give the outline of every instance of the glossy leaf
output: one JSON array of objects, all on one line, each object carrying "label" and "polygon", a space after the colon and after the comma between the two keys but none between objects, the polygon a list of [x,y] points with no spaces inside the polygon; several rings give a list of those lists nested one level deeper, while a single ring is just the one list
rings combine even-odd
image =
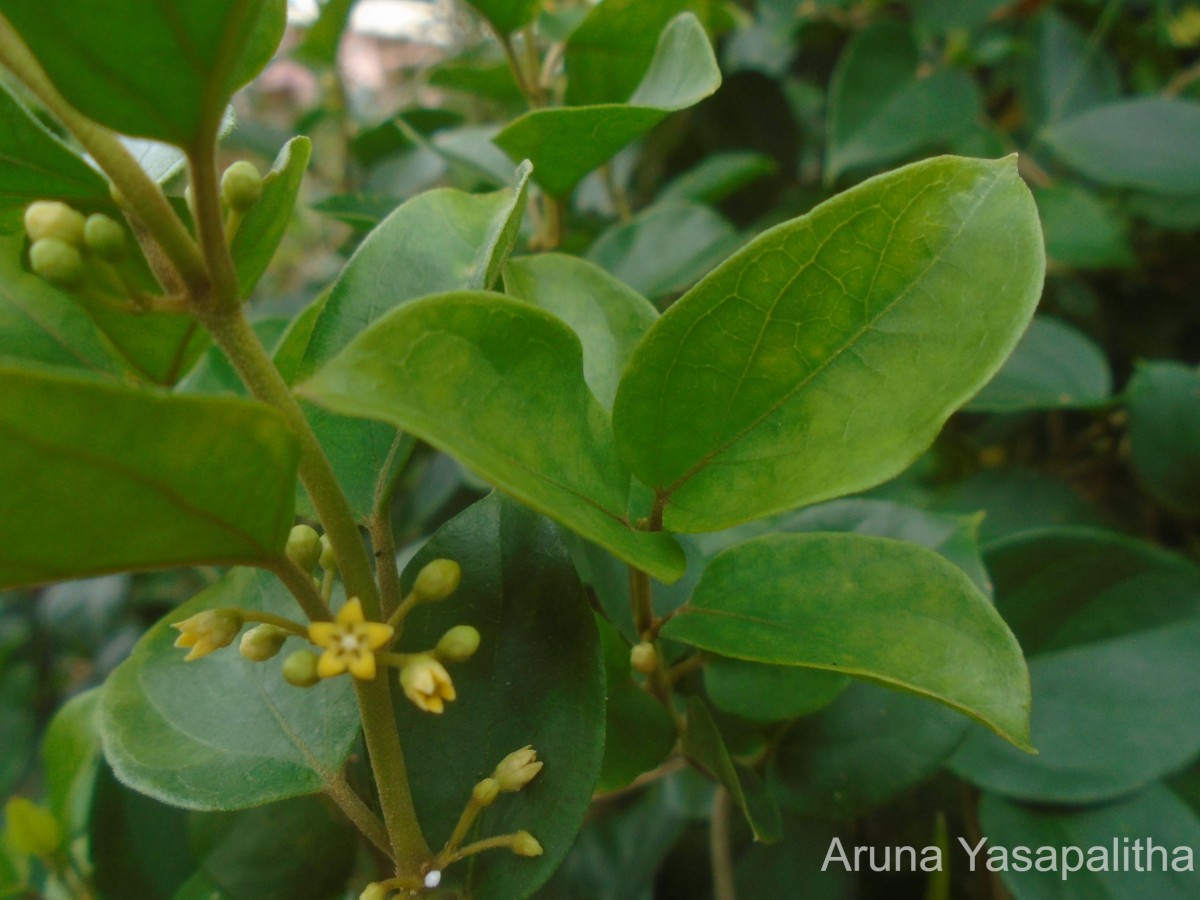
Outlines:
[{"label": "glossy leaf", "polygon": [[1018,747],[1028,750],[1029,683],[1019,645],[993,608],[965,574],[926,548],[888,539],[834,533],[769,536],[740,544],[716,556],[703,574],[690,602],[664,626],[661,634],[722,655],[754,661],[819,669],[855,676],[937,700],[981,722]]},{"label": "glossy leaf", "polygon": [[681,299],[649,330],[628,366],[615,401],[613,419],[620,452],[636,477],[652,487],[665,504],[665,527],[678,531],[708,531],[872,486],[900,472],[931,442],[948,415],[991,378],[1026,327],[1040,293],[1044,263],[1036,211],[1011,159],[989,162],[945,157],[914,164],[845,192],[802,218],[775,227],[735,254]]},{"label": "glossy leaf", "polygon": [[744,186],[776,171],[776,164],[773,158],[757,152],[727,152],[710,155],[691,169],[666,184],[658,194],[658,201],[676,200],[703,203],[718,203]]},{"label": "glossy leaf", "polygon": [[853,38],[840,58],[832,78],[829,103],[829,135],[825,161],[827,179],[832,180],[848,170],[868,168],[903,159],[919,151],[944,144],[973,125],[979,111],[979,100],[973,80],[966,73],[944,68],[924,77],[918,77],[919,54],[912,31],[898,23],[884,22],[865,29]]},{"label": "glossy leaf", "polygon": [[611,159],[618,151],[656,125],[671,112],[692,106],[717,90],[722,78],[707,35],[696,16],[686,13],[672,20],[663,31],[648,72],[627,102],[533,110],[510,123],[493,139],[513,160],[530,159],[534,166],[533,178],[553,196],[566,196],[586,174]]},{"label": "glossy leaf", "polygon": [[369,416],[390,423],[455,456],[478,475],[665,581],[673,581],[683,572],[682,552],[668,535],[633,530],[626,515],[631,481],[615,450],[606,412],[592,396],[584,379],[582,353],[578,338],[562,321],[526,303],[494,294],[465,292],[435,296],[408,304],[382,318],[300,388],[301,395],[343,415]]},{"label": "glossy leaf", "polygon": [[539,4],[539,0],[466,0],[469,4],[485,17],[500,34],[505,35],[522,27],[532,19],[535,9]]},{"label": "glossy leaf", "polygon": [[181,4],[174,0],[110,0],[100,16],[91,0],[61,0],[50,7],[36,7],[20,0],[0,0],[0,9],[69,102],[88,117],[127,135],[157,139],[186,148],[208,128],[215,130],[232,94],[259,73],[276,49],[285,29],[285,0],[208,0],[199,4]]},{"label": "glossy leaf", "polygon": [[[293,375],[296,381],[306,378],[346,346],[354,336],[391,309],[428,294],[457,289],[483,289],[494,284],[515,241],[524,213],[529,167],[518,168],[516,188],[476,196],[449,189],[426,192],[401,206],[372,232],[349,261],[316,317],[305,352]],[[311,405],[305,409],[356,515],[370,514],[379,477],[396,441],[396,429],[379,421],[353,421]]]},{"label": "glossy leaf", "polygon": [[0,82],[0,173],[0,205],[22,204],[36,200],[53,198],[71,202],[94,202],[111,203],[107,182],[78,155],[42,125],[20,101]]},{"label": "glossy leaf", "polygon": [[504,271],[505,290],[511,296],[528,301],[557,316],[572,328],[582,343],[584,376],[593,394],[606,409],[611,409],[621,375],[639,340],[659,315],[647,300],[598,267],[579,258],[560,254],[541,254],[509,260]]},{"label": "glossy leaf", "polygon": [[295,137],[284,146],[270,171],[263,178],[262,196],[243,217],[231,244],[241,297],[248,296],[269,265],[293,216],[293,211],[312,150],[311,142],[305,137]]},{"label": "glossy leaf", "polygon": [[1200,516],[1200,371],[1177,363],[1158,362],[1143,364],[1137,371],[1128,392],[1130,446],[1134,470],[1149,493],[1166,508],[1184,516]]},{"label": "glossy leaf", "polygon": [[1200,104],[1178,99],[1146,97],[1095,107],[1047,128],[1042,135],[1043,140],[1063,162],[1089,178],[1107,186],[1131,188],[1170,195],[1191,195],[1200,192],[1200,162],[1192,150],[1200,141]]},{"label": "glossy leaf", "polygon": [[231,606],[297,618],[299,610],[285,587],[269,572],[237,568],[152,627],[105,684],[98,715],[106,758],[120,779],[134,789],[164,802],[193,809],[220,810],[238,809],[321,791],[336,778],[358,735],[358,715],[349,678],[329,679],[310,689],[298,689],[283,680],[280,668],[289,650],[264,663],[252,663],[231,647],[190,663],[183,662],[183,651],[173,646],[178,633],[171,625],[205,609]]},{"label": "glossy leaf", "polygon": [[[6,462],[0,470],[0,586],[32,584],[112,571],[197,564],[265,561],[279,558],[292,522],[292,496],[298,450],[280,415],[254,402],[222,398],[190,398],[137,391],[45,373],[0,367],[0,457]],[[89,498],[85,515],[74,515],[81,495]]]},{"label": "glossy leaf", "polygon": [[546,853],[535,861],[502,851],[479,856],[471,865],[447,870],[445,879],[467,878],[471,896],[491,900],[528,896],[555,870],[583,821],[601,765],[604,722],[604,669],[593,617],[555,525],[496,493],[472,506],[440,529],[406,567],[402,583],[409,586],[423,565],[438,556],[458,560],[463,569],[462,583],[449,602],[421,606],[407,620],[400,647],[412,651],[432,647],[449,627],[469,623],[481,631],[481,647],[469,662],[449,666],[458,696],[440,717],[421,712],[398,693],[397,708],[406,742],[408,768],[421,825],[432,846],[441,846],[455,825],[473,785],[488,775],[507,753],[532,744],[544,766],[533,782],[516,794],[507,795],[483,813],[474,835],[477,839],[526,828],[542,845]]},{"label": "glossy leaf", "polygon": [[1105,354],[1091,339],[1076,329],[1051,317],[1039,316],[1034,319],[1012,353],[995,376],[966,406],[969,411],[1012,412],[1031,410],[1096,407],[1107,402],[1111,394],[1112,376]]}]

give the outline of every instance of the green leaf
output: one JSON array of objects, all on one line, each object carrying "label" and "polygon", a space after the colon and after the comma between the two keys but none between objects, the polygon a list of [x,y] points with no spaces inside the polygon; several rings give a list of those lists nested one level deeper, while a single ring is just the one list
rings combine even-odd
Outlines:
[{"label": "green leaf", "polygon": [[945,68],[918,78],[919,54],[913,34],[906,26],[885,21],[859,32],[843,51],[831,80],[829,106],[829,134],[826,150],[826,177],[831,181],[846,171],[875,167],[909,157],[923,150],[944,144],[972,126],[979,113],[980,102],[974,82],[965,72]]},{"label": "green leaf", "polygon": [[[0,470],[0,586],[32,584],[126,569],[155,568],[210,562],[224,563],[269,561],[280,557],[292,522],[292,500],[298,449],[280,414],[258,404],[236,399],[170,396],[0,366],[0,457],[6,462]],[[79,497],[89,497],[84,514],[78,514]]]},{"label": "green leaf", "polygon": [[1138,189],[1171,196],[1192,195],[1200,192],[1200,163],[1192,149],[1200,143],[1200,104],[1177,99],[1147,97],[1099,106],[1052,125],[1041,134],[1044,142],[1062,161],[1082,174],[1104,185]]},{"label": "green leaf", "polygon": [[[516,187],[478,196],[447,189],[425,192],[398,208],[366,238],[346,266],[317,316],[304,356],[295,373],[296,381],[306,378],[345,347],[353,337],[391,309],[428,294],[460,289],[482,289],[492,287],[515,240],[524,214],[529,168],[519,167]],[[376,485],[396,441],[396,429],[380,422],[353,421],[309,405],[305,410],[357,515],[368,516],[373,508]]]},{"label": "green leaf", "polygon": [[267,268],[292,218],[293,211],[312,150],[311,142],[305,137],[295,137],[289,141],[280,152],[271,171],[263,178],[263,193],[257,203],[245,214],[231,243],[231,250],[237,274],[240,296],[247,297]]},{"label": "green leaf", "polygon": [[860,896],[856,875],[836,865],[821,871],[831,844],[835,837],[850,845],[853,840],[846,832],[846,826],[815,820],[802,820],[785,812],[782,817],[781,840],[769,845],[754,845],[738,858],[735,865],[737,896],[751,898],[818,897],[822,900],[852,900]]},{"label": "green leaf", "polygon": [[1040,295],[1044,263],[1036,210],[1011,158],[993,162],[946,157],[929,160],[877,177],[758,237],[703,280],[656,322],[635,352],[617,394],[612,418],[620,452],[636,477],[653,488],[666,505],[664,525],[674,531],[707,531],[873,486],[900,472],[931,442],[948,416],[988,380],[1016,344]]},{"label": "green leaf", "polygon": [[920,24],[926,27],[950,30],[957,29],[970,29],[980,26],[999,8],[1006,4],[1006,0],[913,0],[912,7],[914,19]]},{"label": "green leaf", "polygon": [[[545,854],[534,861],[503,851],[480,855],[469,869],[470,895],[481,900],[500,900],[529,896],[557,867],[583,821],[601,765],[604,721],[604,669],[593,617],[555,525],[497,494],[473,505],[440,529],[406,567],[402,583],[409,586],[422,566],[436,557],[456,559],[463,568],[462,584],[448,603],[422,605],[407,619],[401,645],[406,650],[428,649],[452,626],[469,623],[481,631],[481,648],[468,662],[450,666],[458,697],[439,717],[422,712],[397,693],[397,710],[408,747],[408,767],[421,826],[432,846],[441,846],[452,830],[473,787],[510,752],[531,744],[545,767],[531,784],[484,811],[472,839],[526,829],[544,846]],[[452,868],[444,875],[448,881],[458,873]]]},{"label": "green leaf", "polygon": [[1064,265],[1082,268],[1131,267],[1136,261],[1130,245],[1125,222],[1115,211],[1086,189],[1074,185],[1060,184],[1034,190],[1046,240],[1047,255],[1054,261]]},{"label": "green leaf", "polygon": [[745,816],[757,842],[770,843],[779,839],[782,827],[779,808],[756,775],[747,767],[737,764],[731,756],[712,716],[702,699],[692,695],[687,702],[687,727],[683,739],[683,752],[708,771],[730,794]]},{"label": "green leaf", "polygon": [[307,30],[302,41],[293,52],[293,56],[300,61],[315,67],[331,67],[336,65],[338,49],[343,35],[347,27],[355,0],[326,0],[321,6],[317,19]]},{"label": "green leaf", "polygon": [[104,5],[104,16],[97,16],[91,0],[61,0],[49,8],[36,8],[21,0],[0,0],[0,9],[69,102],[88,117],[119,132],[188,147],[208,129],[214,133],[233,93],[252,79],[268,62],[284,33],[286,0],[216,0],[183,4],[175,0],[112,0]]},{"label": "green leaf", "polygon": [[106,205],[111,203],[107,182],[79,156],[41,124],[21,101],[0,81],[0,161],[0,206],[20,204],[40,199],[58,199],[70,202],[100,202]]},{"label": "green leaf", "polygon": [[[1109,805],[1074,809],[1039,808],[1020,805],[989,794],[982,796],[979,813],[980,825],[989,842],[978,858],[976,870],[990,869],[987,850],[1004,847],[1006,865],[1001,869],[998,857],[996,864],[1000,879],[1017,900],[1093,900],[1097,898],[1161,898],[1165,900],[1188,900],[1195,895],[1194,852],[1200,844],[1200,818],[1165,787],[1156,786]],[[1037,866],[1018,867],[1012,850],[1017,847],[1033,848],[1030,857],[1037,861],[1040,848],[1048,848],[1064,862],[1048,873]],[[1166,851],[1146,852],[1147,840]],[[1078,871],[1067,872],[1063,865],[1069,858]],[[1102,848],[1103,858],[1091,858],[1092,848]],[[1077,860],[1071,849],[1077,847],[1083,858]],[[1135,841],[1143,848],[1135,855]]]},{"label": "green leaf", "polygon": [[587,173],[611,159],[619,150],[654,127],[670,113],[689,107],[715,92],[722,79],[708,36],[694,14],[682,13],[664,28],[648,72],[627,102],[533,110],[510,123],[493,139],[513,160],[530,159],[534,164],[533,178],[553,197],[566,196]]},{"label": "green leaf", "polygon": [[1021,749],[1028,749],[1029,683],[1019,645],[989,602],[963,572],[926,548],[889,539],[833,533],[770,536],[743,543],[716,556],[703,574],[689,604],[664,625],[662,635],[733,658],[827,670],[855,676],[936,700],[978,720]]},{"label": "green leaf", "polygon": [[474,8],[490,22],[499,34],[506,35],[529,23],[540,0],[467,0],[468,4]]},{"label": "green leaf", "polygon": [[548,253],[509,260],[504,271],[505,290],[511,296],[528,301],[557,316],[572,328],[582,343],[584,377],[593,394],[606,409],[611,409],[621,375],[637,343],[659,314],[646,299],[596,266],[577,257]]},{"label": "green leaf", "polygon": [[835,673],[789,666],[770,665],[716,656],[710,659],[704,667],[704,684],[706,692],[714,706],[724,711],[752,721],[766,723],[783,721],[811,714],[833,702],[850,683],[850,678]]},{"label": "green leaf", "polygon": [[586,258],[606,270],[644,296],[657,297],[686,290],[738,247],[743,241],[728,220],[709,207],[691,203],[671,201],[647,207],[627,222],[618,222],[602,233],[588,250]]},{"label": "green leaf", "polygon": [[1081,29],[1053,8],[1049,8],[1036,18],[1033,27],[1032,53],[1028,54],[1022,93],[1032,122],[1043,126],[1077,114],[1085,110],[1117,100],[1121,92],[1120,78],[1115,63],[1105,51],[1103,44],[1098,45]]},{"label": "green leaf", "polygon": [[657,196],[658,202],[673,200],[701,203],[718,203],[747,184],[774,173],[777,167],[775,160],[765,154],[748,151],[716,153],[707,157],[691,169],[678,176],[664,186]]},{"label": "green leaf", "polygon": [[392,424],[452,455],[484,479],[602,545],[629,562],[669,583],[683,573],[683,555],[668,535],[633,530],[627,514],[631,478],[616,453],[607,414],[591,394],[584,379],[581,344],[573,332],[558,319],[529,304],[494,294],[464,292],[425,298],[392,311],[352,342],[342,353],[299,388],[300,395],[342,415],[368,416]]},{"label": "green leaf", "polygon": [[1131,459],[1134,470],[1147,491],[1166,508],[1183,516],[1200,516],[1200,371],[1174,362],[1153,362],[1140,365],[1128,390],[1129,427]]},{"label": "green leaf", "polygon": [[306,690],[284,682],[280,669],[289,647],[267,663],[252,663],[230,647],[188,664],[173,643],[179,633],[170,625],[202,610],[230,606],[296,618],[299,609],[280,581],[265,571],[237,568],[152,627],[105,684],[98,714],[105,755],[120,779],[134,789],[164,802],[193,809],[224,810],[244,808],[321,791],[335,780],[358,735],[358,715],[348,677],[328,680]]},{"label": "green leaf", "polygon": [[968,411],[1015,412],[1030,410],[1084,408],[1105,405],[1111,396],[1112,376],[1105,354],[1090,338],[1073,327],[1047,316],[1039,316],[1034,319],[1012,353],[995,376],[966,406]]},{"label": "green leaf", "polygon": [[55,714],[42,739],[42,759],[50,805],[65,834],[71,836],[86,830],[89,809],[100,760],[100,742],[96,722],[96,711],[100,697],[100,689],[91,689],[68,700]]},{"label": "green leaf", "polygon": [[772,792],[786,808],[805,814],[837,819],[858,818],[934,776],[970,731],[970,723],[950,710],[929,705],[916,697],[857,682],[821,712],[793,723],[779,743],[771,762],[767,780]]}]

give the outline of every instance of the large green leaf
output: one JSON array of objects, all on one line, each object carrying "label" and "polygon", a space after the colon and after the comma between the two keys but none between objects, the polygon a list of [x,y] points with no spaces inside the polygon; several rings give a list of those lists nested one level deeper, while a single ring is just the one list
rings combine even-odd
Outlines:
[{"label": "large green leaf", "polygon": [[531,744],[545,766],[533,782],[516,794],[504,795],[483,813],[473,837],[482,838],[525,828],[541,843],[546,853],[535,860],[496,850],[445,873],[446,880],[468,879],[473,897],[490,900],[529,896],[556,869],[583,821],[600,768],[604,739],[604,669],[593,617],[556,525],[496,493],[466,510],[438,531],[405,569],[403,583],[408,586],[424,564],[437,557],[456,559],[464,569],[461,585],[449,601],[421,607],[407,619],[400,647],[406,650],[428,649],[452,626],[469,623],[481,632],[480,649],[469,662],[450,667],[458,698],[439,717],[423,713],[397,693],[398,713],[408,749],[406,757],[421,825],[432,846],[440,846],[450,834],[474,785],[510,752]]},{"label": "large green leaf", "polygon": [[[529,168],[525,165],[517,170],[517,187],[479,196],[448,189],[425,192],[398,208],[367,237],[346,266],[318,314],[301,361],[295,370],[295,381],[307,377],[346,346],[353,337],[389,310],[425,295],[452,290],[489,288],[497,281],[503,263],[515,241],[524,214]],[[388,460],[396,440],[396,429],[382,422],[350,420],[311,405],[305,410],[357,515],[365,516],[371,513],[380,472]]]},{"label": "large green leaf", "polygon": [[292,500],[298,449],[280,414],[256,403],[229,398],[194,398],[139,391],[47,373],[0,367],[0,459],[0,586],[40,583],[123,569],[156,568],[208,562],[252,562],[279,559],[292,522]]},{"label": "large green leaf", "polygon": [[530,159],[534,165],[533,178],[552,195],[560,197],[569,193],[586,174],[609,160],[622,148],[651,129],[670,113],[692,106],[716,91],[722,80],[706,31],[694,15],[685,12],[670,22],[663,31],[648,72],[627,102],[532,110],[509,124],[493,139],[513,160]]},{"label": "large green leaf", "polygon": [[826,152],[826,174],[830,181],[848,170],[874,167],[908,157],[923,149],[942,145],[971,127],[979,113],[979,98],[972,78],[964,72],[945,68],[918,78],[919,56],[915,38],[908,27],[890,21],[864,29],[851,41],[840,58],[831,82],[829,105],[829,133]]},{"label": "large green leaf", "polygon": [[665,624],[661,634],[732,658],[834,671],[899,688],[943,703],[978,720],[1021,749],[1028,749],[1029,681],[1019,646],[988,600],[961,570],[926,548],[889,539],[835,533],[770,536],[742,543],[716,556],[704,572],[689,604]]},{"label": "large green leaf", "polygon": [[1109,186],[1139,189],[1165,195],[1193,195],[1200,192],[1200,162],[1193,150],[1200,142],[1200,104],[1178,99],[1146,97],[1095,107],[1051,126],[1043,132],[1042,138],[1058,157],[1085,176]]},{"label": "large green leaf", "polygon": [[613,424],[621,454],[635,476],[655,489],[665,507],[665,526],[676,531],[707,531],[872,486],[898,473],[929,445],[950,413],[986,383],[1012,349],[1029,320],[1040,294],[1044,260],[1036,210],[1011,158],[994,162],[945,157],[915,164],[869,181],[827,202],[809,214],[768,231],[724,263],[681,299],[650,329],[627,368],[614,405]]},{"label": "large green leaf", "polygon": [[582,349],[578,338],[561,320],[525,302],[481,291],[432,296],[403,306],[380,319],[299,389],[301,395],[340,414],[373,417],[405,430],[452,455],[489,482],[560,521],[664,581],[675,581],[683,571],[683,555],[670,536],[634,530],[629,518],[630,475],[616,453],[607,414],[591,394],[583,376]]},{"label": "large green leaf", "polygon": [[1135,472],[1149,493],[1166,508],[1185,516],[1200,516],[1200,371],[1178,363],[1157,362],[1142,364],[1129,387],[1129,427],[1131,458]]},{"label": "large green leaf", "polygon": [[0,9],[43,66],[53,83],[72,105],[87,116],[117,131],[187,147],[206,129],[216,129],[232,94],[258,74],[282,39],[286,12],[286,0],[206,0],[202,3],[179,0],[108,0],[101,9],[89,0],[59,0],[51,6],[34,6],[22,0],[0,0]]},{"label": "large green leaf", "polygon": [[358,715],[349,678],[329,679],[310,689],[298,689],[283,680],[281,666],[288,649],[265,663],[252,662],[230,647],[188,664],[173,643],[178,634],[171,624],[206,609],[231,606],[297,618],[299,609],[279,580],[265,571],[237,568],[152,627],[105,683],[98,716],[106,757],[120,779],[134,789],[171,804],[194,809],[231,810],[317,792],[336,779],[358,735]]},{"label": "large green leaf", "polygon": [[466,1],[488,20],[500,34],[505,35],[522,27],[532,19],[535,9],[541,0],[468,0]]},{"label": "large green leaf", "polygon": [[1115,64],[1103,48],[1090,39],[1087,33],[1053,8],[1047,8],[1034,21],[1031,45],[1022,86],[1029,117],[1034,124],[1046,125],[1096,106],[1115,101],[1121,93],[1120,77]]},{"label": "large green leaf", "polygon": [[0,206],[49,198],[73,201],[111,203],[107,182],[81,158],[42,125],[18,99],[0,81],[0,202]]},{"label": "large green leaf", "polygon": [[510,295],[530,302],[556,315],[572,328],[582,342],[584,376],[593,394],[606,409],[611,409],[621,375],[639,340],[659,315],[647,300],[598,267],[576,257],[550,253],[510,260],[504,270],[505,291]]},{"label": "large green leaf", "polygon": [[243,217],[230,247],[235,264],[240,295],[247,297],[269,265],[293,216],[293,211],[312,150],[311,142],[305,137],[295,137],[282,148],[271,171],[264,177],[262,195],[258,201]]}]

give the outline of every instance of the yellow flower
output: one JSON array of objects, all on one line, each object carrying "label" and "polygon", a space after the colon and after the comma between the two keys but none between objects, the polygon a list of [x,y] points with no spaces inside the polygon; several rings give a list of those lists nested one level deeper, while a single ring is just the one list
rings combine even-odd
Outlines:
[{"label": "yellow flower", "polygon": [[421,710],[441,714],[444,709],[444,701],[453,701],[457,696],[448,672],[440,662],[428,654],[418,654],[411,657],[400,671],[400,683],[407,697]]},{"label": "yellow flower", "polygon": [[324,650],[318,662],[317,673],[322,679],[335,676],[349,670],[354,677],[363,680],[373,680],[376,674],[376,660],[375,651],[385,646],[392,638],[394,631],[392,627],[382,623],[365,621],[361,603],[357,598],[352,598],[339,610],[335,622],[316,622],[309,625],[309,639]]},{"label": "yellow flower", "polygon": [[498,781],[501,792],[512,792],[519,791],[537,775],[543,767],[543,763],[536,758],[536,751],[529,745],[509,754],[498,764],[492,776]]},{"label": "yellow flower", "polygon": [[190,661],[200,658],[230,644],[240,631],[243,621],[240,613],[234,609],[214,609],[198,613],[172,626],[181,632],[173,646],[191,649],[184,661]]}]

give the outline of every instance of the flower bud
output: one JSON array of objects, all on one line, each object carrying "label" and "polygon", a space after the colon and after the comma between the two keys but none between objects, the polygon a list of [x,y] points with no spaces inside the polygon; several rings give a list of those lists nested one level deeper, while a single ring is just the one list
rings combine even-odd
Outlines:
[{"label": "flower bud", "polygon": [[45,237],[35,241],[30,248],[30,262],[32,270],[47,282],[65,290],[75,290],[83,285],[87,271],[82,255],[74,245],[53,237]]},{"label": "flower bud", "polygon": [[455,689],[448,673],[441,663],[428,654],[418,654],[411,657],[401,670],[399,678],[400,684],[409,700],[421,710],[438,714],[444,712],[444,702],[453,701],[456,697]]},{"label": "flower bud", "polygon": [[423,567],[418,574],[413,586],[412,591],[421,602],[433,602],[447,599],[457,588],[461,580],[461,568],[457,562],[447,559],[435,559]]},{"label": "flower bud", "polygon": [[494,771],[493,776],[499,784],[500,790],[504,792],[515,792],[520,790],[530,782],[543,767],[543,763],[536,758],[536,753],[530,745],[509,754],[499,763]]},{"label": "flower bud", "polygon": [[260,199],[263,187],[263,179],[257,168],[250,161],[241,160],[230,165],[222,175],[220,187],[222,199],[228,207],[239,212],[246,212]]},{"label": "flower bud", "polygon": [[512,849],[515,854],[525,857],[537,857],[543,855],[543,849],[539,842],[527,831],[517,831],[513,836]]},{"label": "flower bud", "polygon": [[48,238],[53,238],[76,247],[82,246],[84,241],[85,219],[83,215],[66,204],[59,201],[36,201],[27,208],[24,215],[25,231],[33,243]]},{"label": "flower bud", "polygon": [[320,536],[314,529],[305,524],[298,524],[292,528],[287,541],[285,553],[288,558],[307,574],[311,574],[321,557],[323,549]]},{"label": "flower bud", "polygon": [[337,573],[337,560],[331,543],[327,535],[321,535],[319,539],[320,545],[319,563],[322,568],[328,572]]},{"label": "flower bud", "polygon": [[172,626],[181,632],[173,646],[191,649],[184,661],[190,661],[200,658],[232,643],[243,625],[243,620],[238,609],[220,608],[198,613]]},{"label": "flower bud", "polygon": [[87,250],[99,258],[111,263],[118,263],[124,260],[128,253],[128,243],[125,230],[118,222],[102,214],[93,214],[87,218],[84,228],[84,240]]},{"label": "flower bud", "polygon": [[471,658],[477,650],[481,640],[479,632],[473,627],[468,625],[460,625],[452,628],[443,635],[436,646],[436,652],[441,659],[452,662],[462,662]]},{"label": "flower bud", "polygon": [[386,900],[389,892],[381,883],[371,883],[359,894],[359,900]]},{"label": "flower bud", "polygon": [[494,802],[500,792],[500,784],[495,778],[489,777],[484,779],[475,785],[472,792],[473,803],[482,808],[489,806]]},{"label": "flower bud", "polygon": [[648,642],[643,642],[634,646],[631,651],[630,660],[632,668],[645,675],[651,675],[657,666],[657,654],[652,643]]},{"label": "flower bud", "polygon": [[316,685],[320,680],[317,670],[319,656],[310,650],[302,649],[291,654],[283,661],[282,670],[284,679],[289,683],[298,687],[310,687]]},{"label": "flower bud", "polygon": [[35,804],[26,798],[17,796],[9,799],[5,805],[6,834],[11,847],[19,853],[43,858],[51,856],[60,848],[63,836],[55,818],[49,810]]},{"label": "flower bud", "polygon": [[239,647],[241,655],[252,661],[262,662],[272,658],[280,651],[289,635],[287,631],[274,625],[268,624],[260,624],[249,630],[242,637]]}]

